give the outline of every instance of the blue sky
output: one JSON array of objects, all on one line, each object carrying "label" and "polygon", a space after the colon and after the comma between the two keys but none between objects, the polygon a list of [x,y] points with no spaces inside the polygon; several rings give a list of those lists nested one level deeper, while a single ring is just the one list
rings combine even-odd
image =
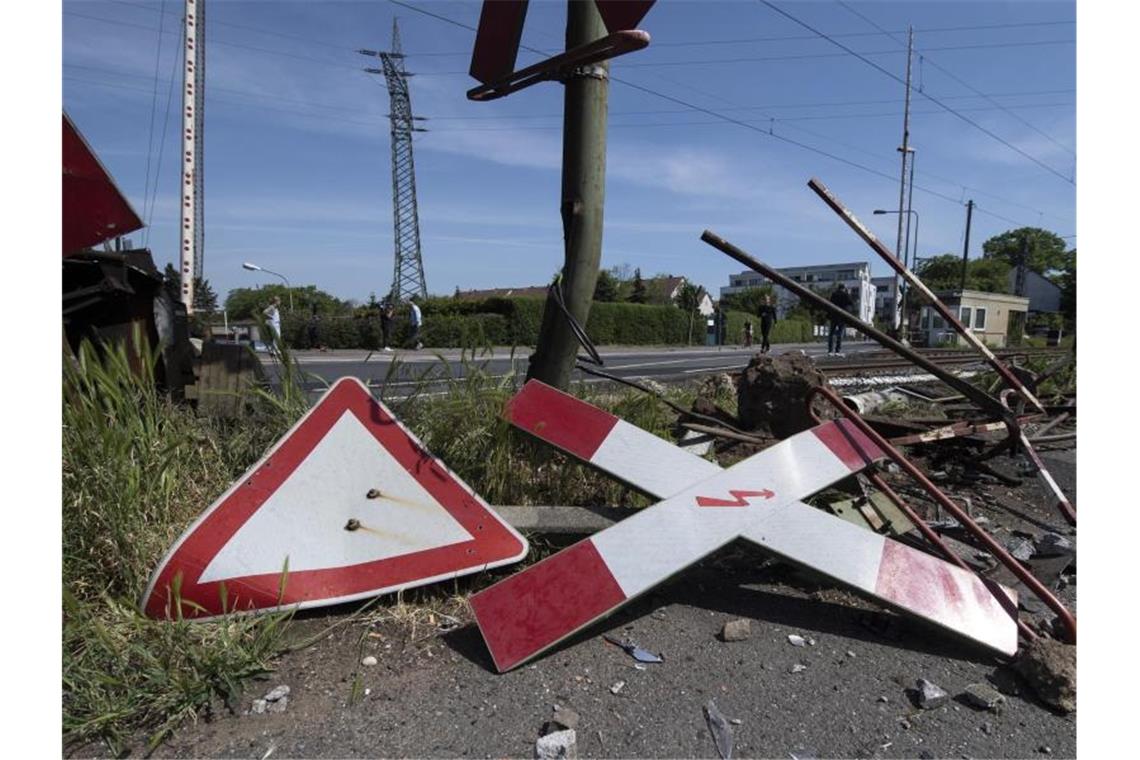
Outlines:
[{"label": "blue sky", "polygon": [[[468,103],[464,92],[475,83],[466,75],[473,32],[389,2],[210,2],[207,7],[206,275],[218,292],[271,281],[240,269],[246,259],[349,299],[387,291],[393,272],[387,93],[382,80],[360,70],[376,63],[353,51],[387,48],[393,16],[399,16],[416,114],[429,118],[415,148],[424,261],[429,291],[541,284],[561,265],[560,181],[562,86],[547,82],[491,103]],[[774,266],[867,260],[879,275],[886,267],[805,185],[817,175],[893,248],[894,216],[872,216],[873,208],[897,208],[903,86],[759,2],[660,2],[640,23],[654,38],[649,48],[612,62],[612,76],[752,125],[752,130],[616,82],[611,85],[604,263],[684,275],[715,292],[739,266],[698,240],[708,227]],[[916,186],[913,203],[921,218],[920,255],[961,251],[966,198],[977,202],[971,236],[972,256],[987,237],[1018,226],[1041,226],[1067,237],[1075,232],[1075,47],[1075,5],[1068,2],[775,2],[776,6],[902,77],[905,34],[883,35],[871,22],[893,33],[916,27],[916,85],[1056,173],[915,94],[910,138],[917,151]],[[177,244],[179,102],[174,101],[162,142],[171,72],[178,72],[181,3],[85,1],[63,3],[63,104],[133,203],[151,222],[145,239],[160,264],[174,260]],[[565,24],[565,3],[532,1],[523,43],[547,51],[560,48]],[[417,2],[416,7],[470,26],[477,25],[479,2]],[[862,169],[762,133],[773,133],[859,165]],[[148,162],[155,189],[153,207],[144,199]],[[523,51],[520,66],[538,58]]]}]

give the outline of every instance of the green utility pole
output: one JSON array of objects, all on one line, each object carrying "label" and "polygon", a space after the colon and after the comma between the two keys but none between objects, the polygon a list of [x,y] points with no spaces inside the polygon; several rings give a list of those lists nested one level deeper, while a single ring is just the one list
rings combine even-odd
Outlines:
[{"label": "green utility pole", "polygon": [[[561,285],[567,309],[584,328],[587,321],[600,265],[603,225],[609,62],[603,62],[576,68],[565,81],[563,164],[561,212],[564,232],[565,256]],[[567,389],[579,345],[564,315],[552,298],[548,296],[536,350],[530,359],[528,377],[562,389]],[[569,0],[565,49],[583,46],[605,35],[605,29],[593,0]]]}]

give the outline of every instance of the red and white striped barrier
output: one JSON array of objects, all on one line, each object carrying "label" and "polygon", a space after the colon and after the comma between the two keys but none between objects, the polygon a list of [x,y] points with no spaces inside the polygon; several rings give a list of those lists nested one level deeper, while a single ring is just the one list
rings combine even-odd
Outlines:
[{"label": "red and white striped barrier", "polygon": [[[787,440],[725,471],[587,403],[532,380],[509,404],[506,415],[512,423],[547,442],[664,501],[474,596],[471,604],[499,670],[509,670],[741,535],[786,559],[826,575],[889,606],[917,616],[1007,655],[1016,652],[1017,632],[1012,602],[1008,611],[985,584],[972,573],[803,504],[800,500],[859,470],[883,455],[875,445],[846,421],[826,423]],[[1014,592],[1001,589],[1011,600]]]}]

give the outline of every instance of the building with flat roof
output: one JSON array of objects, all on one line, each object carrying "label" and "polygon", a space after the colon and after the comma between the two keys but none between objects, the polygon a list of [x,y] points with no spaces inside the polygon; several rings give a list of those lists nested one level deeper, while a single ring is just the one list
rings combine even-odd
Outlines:
[{"label": "building with flat roof", "polygon": [[[935,292],[939,300],[978,338],[991,347],[1004,347],[1019,342],[1025,330],[1029,299],[1015,295],[969,290]],[[930,347],[960,344],[960,337],[931,306],[924,306],[920,312],[919,329],[922,343]]]},{"label": "building with flat roof", "polygon": [[[865,322],[872,323],[876,310],[876,289],[871,277],[869,262],[853,262],[780,268],[776,270],[796,283],[801,283],[824,296],[829,295],[838,283],[843,285],[852,297],[852,313]],[[720,288],[720,297],[752,288],[765,286],[770,282],[762,275],[750,269],[739,274],[730,275],[730,285]],[[778,314],[782,317],[799,302],[798,296],[776,285],[774,289]]]}]

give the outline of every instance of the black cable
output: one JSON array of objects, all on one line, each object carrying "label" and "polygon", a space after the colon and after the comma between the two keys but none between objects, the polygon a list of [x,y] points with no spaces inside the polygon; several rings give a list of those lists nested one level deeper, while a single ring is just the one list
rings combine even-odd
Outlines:
[{"label": "black cable", "polygon": [[[1067,152],[1075,158],[1076,155],[1074,151],[1031,123],[1008,110],[1003,106],[982,93],[978,89],[940,65],[936,61],[930,60],[930,65],[955,81],[999,108],[1033,131],[1044,137],[1058,147]],[[835,0],[839,5],[866,22],[901,45],[906,45],[891,33],[886,31],[871,19],[858,11],[842,0]],[[928,57],[926,53],[936,48],[925,48],[923,54],[920,58],[920,73],[922,62]],[[920,84],[919,92],[924,91]]]},{"label": "black cable", "polygon": [[[925,92],[921,92],[922,96],[953,114],[963,121],[981,131],[988,136],[1070,184],[1075,184],[1074,180],[1007,141],[966,116],[960,114],[949,106]],[[835,40],[775,5],[769,0],[757,0],[762,4],[797,24],[815,33],[880,72],[905,86],[906,82],[893,73],[839,42]]]},{"label": "black cable", "polygon": [[[594,344],[590,339],[582,326],[568,309],[565,304],[561,286],[562,276],[560,272],[549,286],[548,292],[559,308],[580,345],[589,353],[590,357],[583,359],[602,367],[604,363]],[[579,357],[580,362],[584,357]]]},{"label": "black cable", "polygon": [[[165,13],[160,18],[156,43],[156,52],[154,68],[151,107],[148,134],[148,148],[145,169],[143,204],[143,212],[144,220],[148,218],[147,201],[150,195],[151,162],[154,152],[154,129],[157,106],[159,79],[159,71],[161,62],[163,25]],[[149,239],[149,226],[143,236],[145,248]]]}]

